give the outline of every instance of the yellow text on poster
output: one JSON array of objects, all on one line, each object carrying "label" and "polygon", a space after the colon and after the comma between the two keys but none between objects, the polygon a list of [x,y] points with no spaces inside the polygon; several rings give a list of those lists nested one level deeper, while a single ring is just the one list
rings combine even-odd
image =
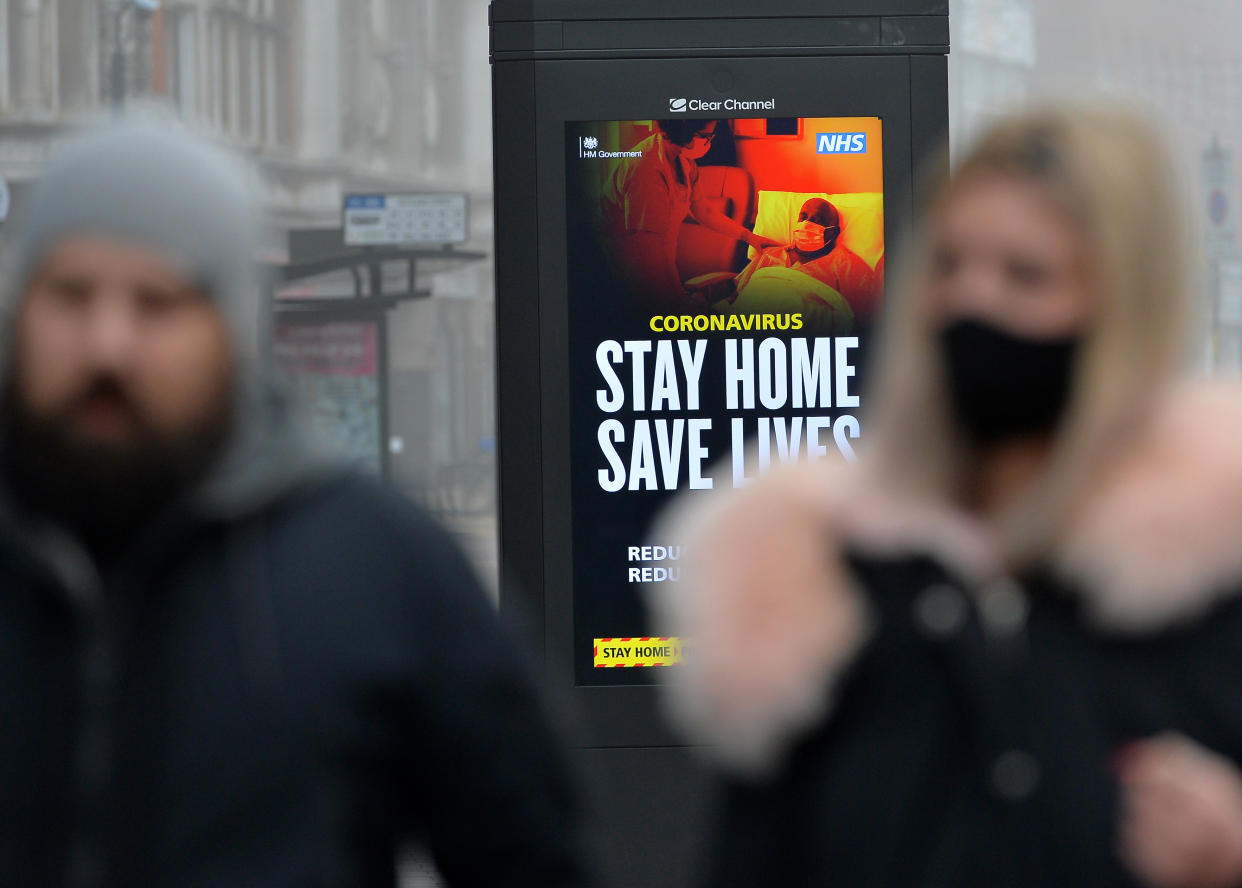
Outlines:
[{"label": "yellow text on poster", "polygon": [[654,667],[674,665],[682,661],[683,645],[682,639],[675,637],[611,637],[594,639],[593,663],[596,668],[622,667]]}]

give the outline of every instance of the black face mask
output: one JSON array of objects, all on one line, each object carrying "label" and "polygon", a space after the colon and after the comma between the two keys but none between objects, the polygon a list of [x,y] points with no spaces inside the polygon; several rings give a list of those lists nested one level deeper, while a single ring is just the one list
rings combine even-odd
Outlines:
[{"label": "black face mask", "polygon": [[1054,339],[1032,339],[1016,336],[979,320],[961,318],[941,329],[940,338],[951,402],[957,421],[974,444],[987,446],[1031,435],[1050,432],[1055,428],[1069,401],[1080,337],[1076,336]]}]

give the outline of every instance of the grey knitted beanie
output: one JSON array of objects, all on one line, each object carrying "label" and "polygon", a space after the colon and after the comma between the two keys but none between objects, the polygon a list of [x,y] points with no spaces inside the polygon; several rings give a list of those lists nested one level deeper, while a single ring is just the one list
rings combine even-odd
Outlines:
[{"label": "grey knitted beanie", "polygon": [[104,234],[158,248],[180,265],[191,280],[211,295],[232,327],[239,352],[252,356],[256,344],[260,310],[254,259],[259,216],[252,181],[241,159],[171,125],[147,120],[127,120],[91,128],[71,138],[55,154],[32,191],[17,234],[15,265],[17,292],[23,291],[43,254],[64,236],[74,233]]}]

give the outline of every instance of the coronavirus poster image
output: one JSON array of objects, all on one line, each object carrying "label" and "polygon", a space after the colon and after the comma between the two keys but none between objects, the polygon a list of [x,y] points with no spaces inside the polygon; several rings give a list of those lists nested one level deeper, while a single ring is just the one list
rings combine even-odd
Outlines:
[{"label": "coronavirus poster image", "polygon": [[647,636],[641,599],[645,584],[680,582],[680,542],[648,538],[650,522],[674,495],[700,496],[723,485],[739,486],[781,461],[853,456],[865,430],[860,422],[866,359],[885,293],[883,126],[881,117],[713,118],[671,102],[668,120],[572,121],[565,124],[571,506],[573,535],[573,626],[575,677],[578,685],[644,684],[680,662],[688,638]]}]

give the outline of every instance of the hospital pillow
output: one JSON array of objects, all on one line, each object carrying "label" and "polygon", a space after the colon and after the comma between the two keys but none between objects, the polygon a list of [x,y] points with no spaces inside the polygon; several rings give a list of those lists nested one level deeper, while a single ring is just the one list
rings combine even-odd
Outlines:
[{"label": "hospital pillow", "polygon": [[[841,217],[842,231],[838,242],[862,258],[873,271],[884,255],[883,193],[877,192],[829,194],[825,193],[807,193],[759,190],[758,207],[754,232],[786,244],[792,243],[792,230],[801,207],[809,198],[824,198],[837,207]],[[752,246],[747,255],[752,259],[756,252]]]}]

